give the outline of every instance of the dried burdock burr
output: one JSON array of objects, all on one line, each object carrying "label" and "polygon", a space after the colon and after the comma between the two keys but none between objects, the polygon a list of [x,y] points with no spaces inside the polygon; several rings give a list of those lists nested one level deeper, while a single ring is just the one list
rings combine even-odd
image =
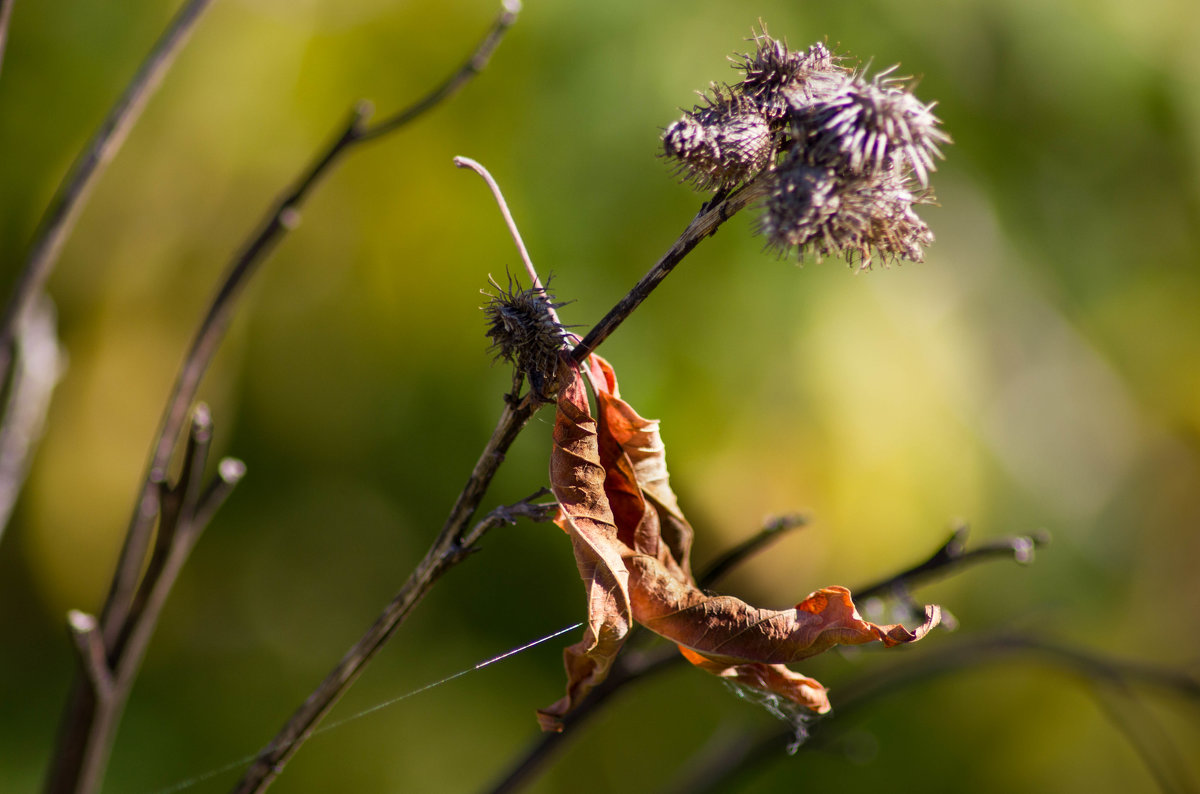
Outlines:
[{"label": "dried burdock burr", "polygon": [[509,276],[507,288],[501,287],[494,279],[488,278],[496,292],[482,291],[489,299],[482,308],[487,321],[486,335],[492,340],[491,351],[495,351],[495,361],[504,360],[514,364],[518,375],[528,378],[531,389],[541,398],[550,400],[557,391],[558,383],[559,351],[564,347],[567,333],[557,320],[555,310],[564,304],[554,302],[554,296],[543,286],[522,289],[519,283]]},{"label": "dried burdock burr", "polygon": [[799,155],[793,155],[775,176],[772,192],[767,197],[760,230],[767,238],[769,246],[783,253],[793,250],[808,251],[819,257],[840,256],[864,269],[870,267],[876,255],[886,263],[901,259],[917,262],[923,261],[923,248],[933,241],[932,233],[911,207],[920,201],[910,190],[906,181],[894,171],[862,176],[839,174],[832,168],[808,165]]},{"label": "dried burdock burr", "polygon": [[773,162],[776,145],[773,132],[766,119],[753,102],[730,91],[715,87],[711,96],[705,96],[704,103],[685,113],[681,119],[668,126],[663,135],[664,154],[675,161],[681,177],[701,190],[715,190],[738,185],[758,175]]},{"label": "dried burdock burr", "polygon": [[951,142],[950,138],[940,127],[940,121],[932,112],[934,105],[922,103],[906,87],[907,80],[890,76],[895,66],[869,80],[862,75],[846,76],[832,83],[826,95],[815,102],[798,104],[792,116],[794,137],[802,144],[809,162],[831,165],[851,174],[862,175],[890,170],[895,166],[903,173],[912,172],[922,187],[927,187],[929,173],[935,169],[935,159],[944,158],[939,145]]},{"label": "dried burdock burr", "polygon": [[752,37],[756,45],[756,53],[733,56],[734,68],[744,72],[743,80],[736,86],[739,93],[752,100],[762,114],[772,121],[786,121],[796,98],[803,97],[810,101],[820,97],[828,90],[829,77],[841,75],[848,70],[840,65],[841,58],[832,54],[823,42],[814,43],[805,51],[791,51],[785,41],[773,39],[762,25],[761,31]]}]

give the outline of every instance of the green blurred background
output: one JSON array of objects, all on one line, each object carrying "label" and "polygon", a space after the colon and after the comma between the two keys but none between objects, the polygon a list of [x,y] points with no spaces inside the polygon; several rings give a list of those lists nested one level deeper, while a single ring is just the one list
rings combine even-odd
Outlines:
[{"label": "green blurred background", "polygon": [[[711,81],[735,79],[727,63],[759,19],[798,48],[819,39],[881,67],[900,61],[956,140],[934,182],[941,205],[922,210],[938,238],[924,263],[854,275],[837,261],[799,266],[764,253],[749,213],[701,245],[604,347],[633,406],[662,420],[674,485],[695,526],[701,564],[782,511],[806,510],[813,522],[744,566],[724,587],[762,606],[786,607],[823,584],[862,585],[926,557],[962,519],[980,540],[1046,528],[1055,539],[1030,568],[995,562],[918,592],[958,617],[960,639],[999,628],[1034,629],[1096,651],[1195,670],[1200,653],[1200,50],[1200,7],[1192,0],[919,0],[530,3],[486,72],[453,101],[397,135],[353,152],[321,187],[240,304],[238,319],[201,391],[215,412],[218,451],[245,459],[250,472],[204,536],[170,600],[120,729],[105,791],[152,792],[257,751],[376,616],[430,543],[497,418],[510,373],[487,356],[478,290],[519,262],[482,182],[450,165],[454,154],[480,159],[502,184],[536,262],[565,300],[564,321],[588,328],[647,270],[689,220],[700,202],[656,156],[659,131]],[[161,409],[187,342],[227,259],[359,96],[387,113],[415,99],[459,64],[497,11],[493,0],[221,0],[211,9],[89,203],[50,283],[69,360],[26,491],[0,550],[0,790],[38,787],[73,668],[63,614],[100,606]],[[1133,720],[1125,702],[1099,703],[1075,676],[1015,658],[897,692],[857,719],[847,748],[767,764],[739,790],[1144,791],[1155,783],[1108,714]],[[177,5],[159,1],[17,0],[0,81],[0,262],[9,285],[51,192]],[[563,638],[316,737],[278,780],[275,791],[477,791],[538,735],[533,712],[561,696]],[[554,526],[522,524],[496,531],[433,591],[331,717],[344,718],[583,618],[584,601],[568,542]],[[702,673],[681,667],[633,691],[580,734],[532,791],[656,790],[694,754],[773,720]],[[543,411],[519,440],[483,506],[512,502],[545,484],[551,414]],[[833,688],[861,673],[957,639],[939,631],[911,650],[824,656],[801,668]],[[1144,702],[1184,756],[1200,747],[1197,705],[1153,694]],[[229,772],[187,790],[225,791],[237,776]]]}]

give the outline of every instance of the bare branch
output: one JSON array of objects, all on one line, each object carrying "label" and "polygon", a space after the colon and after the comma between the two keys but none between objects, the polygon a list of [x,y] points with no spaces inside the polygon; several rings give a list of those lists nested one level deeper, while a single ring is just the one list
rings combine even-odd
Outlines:
[{"label": "bare branch", "polygon": [[246,469],[244,462],[235,458],[223,458],[218,464],[216,476],[200,494],[190,516],[190,525],[200,527],[207,526],[214,514],[230,495],[233,489],[245,475]]},{"label": "bare branch", "polygon": [[[202,511],[194,506],[206,501],[192,492],[205,491],[200,477],[208,451],[212,427],[207,408],[199,406],[194,414],[183,471],[175,484],[159,479],[145,497],[139,512],[150,516],[159,515],[157,539],[126,616],[112,644],[105,641],[100,621],[82,612],[72,610],[67,619],[80,657],[82,678],[76,680],[63,720],[62,733],[52,763],[46,788],[47,792],[91,792],[99,787],[120,716],[166,599],[214,508]],[[223,471],[216,478],[223,483],[228,479]],[[225,494],[236,480],[224,484]],[[210,486],[204,493],[212,493],[216,486]]]},{"label": "bare branch", "polygon": [[[96,181],[123,143],[147,102],[156,89],[211,0],[187,0],[168,25],[120,97],[80,154],[68,174],[60,184],[40,222],[25,263],[0,321],[0,383],[7,379],[12,363],[14,337],[53,270],[62,247]],[[4,31],[11,3],[0,0],[0,55],[2,55]]]},{"label": "bare branch", "polygon": [[[415,119],[455,93],[479,68],[478,57],[472,57],[449,81],[411,107],[372,127],[366,124],[372,108],[366,103],[358,103],[342,130],[305,170],[290,190],[281,197],[230,265],[185,358],[162,420],[143,493],[157,472],[164,471],[173,457],[183,420],[231,319],[233,303],[257,268],[287,231],[299,224],[300,208],[310,192],[335,162],[354,145],[396,130]],[[151,521],[135,514],[128,530],[121,560],[106,607],[103,621],[106,628],[121,619],[145,552]],[[491,28],[477,51],[490,55],[502,35],[515,21],[515,13],[507,5]]]},{"label": "bare branch", "polygon": [[1032,562],[1035,549],[1049,544],[1049,535],[1043,532],[997,539],[968,550],[964,547],[970,530],[965,524],[956,528],[948,540],[925,561],[913,567],[889,577],[884,580],[853,591],[857,599],[897,595],[904,596],[909,588],[933,579],[948,576],[967,566],[999,557],[1012,559],[1021,564]]},{"label": "bare branch", "polygon": [[361,136],[361,140],[370,140],[385,136],[406,125],[456,94],[469,80],[480,73],[487,65],[493,53],[510,27],[515,23],[522,8],[521,0],[502,0],[502,11],[485,37],[461,68],[421,100],[364,131]]},{"label": "bare branch", "polygon": [[112,674],[109,668],[103,644],[98,631],[98,622],[94,616],[78,610],[69,610],[67,618],[68,628],[81,665],[99,700],[104,701],[111,700],[114,687]]}]

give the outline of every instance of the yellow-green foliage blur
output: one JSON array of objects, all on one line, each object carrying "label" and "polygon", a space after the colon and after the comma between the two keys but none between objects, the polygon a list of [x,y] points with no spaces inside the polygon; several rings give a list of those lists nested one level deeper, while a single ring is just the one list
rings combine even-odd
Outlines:
[{"label": "yellow-green foliage blur", "polygon": [[[521,265],[483,183],[450,163],[457,154],[482,161],[502,184],[536,265],[553,279],[564,321],[585,332],[653,264],[701,203],[658,156],[660,131],[711,82],[737,79],[728,62],[760,20],[796,48],[820,40],[877,68],[900,62],[956,141],[933,179],[939,205],[920,209],[936,235],[925,262],[855,274],[838,261],[797,265],[764,252],[752,212],[734,219],[696,250],[601,350],[620,372],[622,393],[643,415],[661,418],[674,487],[697,530],[696,559],[702,564],[780,512],[806,511],[813,522],[745,564],[722,586],[762,606],[786,607],[824,584],[863,585],[925,558],[963,520],[977,541],[1046,529],[1054,539],[1030,567],[993,561],[916,592],[957,618],[958,635],[938,630],[913,649],[826,656],[800,668],[830,686],[836,720],[839,687],[859,674],[1001,628],[1036,632],[1106,655],[1193,670],[1200,655],[1200,118],[1200,6],[1191,0],[1131,3],[1018,0],[529,3],[487,70],[452,101],[395,135],[352,152],[322,184],[247,292],[201,395],[214,409],[218,453],[244,459],[249,473],[201,539],[167,606],[119,731],[105,791],[150,793],[256,752],[378,614],[431,541],[496,421],[511,374],[489,360],[478,291]],[[66,609],[99,610],[174,371],[227,261],[360,97],[386,114],[414,100],[456,68],[496,14],[493,0],[221,0],[209,11],[88,203],[49,283],[68,360],[22,500],[0,543],[0,790],[34,790],[42,779],[75,663],[63,624]],[[1128,731],[1152,746],[1169,736],[1193,786],[1200,782],[1198,705],[1153,689],[1119,701],[1041,657],[1017,655],[901,689],[860,712],[832,749],[773,760],[739,781],[737,791],[1128,792],[1155,788]],[[0,77],[0,269],[6,298],[48,198],[177,5],[147,0],[16,0]],[[481,792],[538,736],[534,712],[561,696],[565,637],[313,738],[275,784],[279,792]],[[337,721],[583,618],[585,598],[566,537],[551,524],[497,529],[435,588],[330,718]],[[769,728],[774,718],[702,673],[681,666],[634,689],[570,742],[531,792],[655,791],[739,736]],[[516,443],[483,508],[514,501],[546,484],[551,414],[542,412]],[[183,791],[226,791],[236,768]]]}]

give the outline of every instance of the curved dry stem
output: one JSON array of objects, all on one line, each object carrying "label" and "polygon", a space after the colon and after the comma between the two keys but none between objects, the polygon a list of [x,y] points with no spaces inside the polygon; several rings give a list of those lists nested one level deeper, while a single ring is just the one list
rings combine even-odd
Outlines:
[{"label": "curved dry stem", "polygon": [[[124,142],[130,130],[211,0],[187,0],[168,25],[120,97],[79,155],[68,174],[59,185],[39,224],[24,265],[0,321],[0,383],[7,379],[12,363],[14,337],[51,274],[63,244],[72,229],[82,207],[100,175]],[[0,11],[0,55],[2,55],[5,22],[12,3],[7,3]]]},{"label": "curved dry stem", "polygon": [[[453,162],[458,167],[472,170],[483,179],[491,191],[531,281],[531,287],[536,290],[544,291],[544,287],[532,262],[514,219],[498,184],[487,169],[475,160],[461,156],[454,158]],[[547,303],[548,313],[556,325],[562,325],[554,306]]]}]

